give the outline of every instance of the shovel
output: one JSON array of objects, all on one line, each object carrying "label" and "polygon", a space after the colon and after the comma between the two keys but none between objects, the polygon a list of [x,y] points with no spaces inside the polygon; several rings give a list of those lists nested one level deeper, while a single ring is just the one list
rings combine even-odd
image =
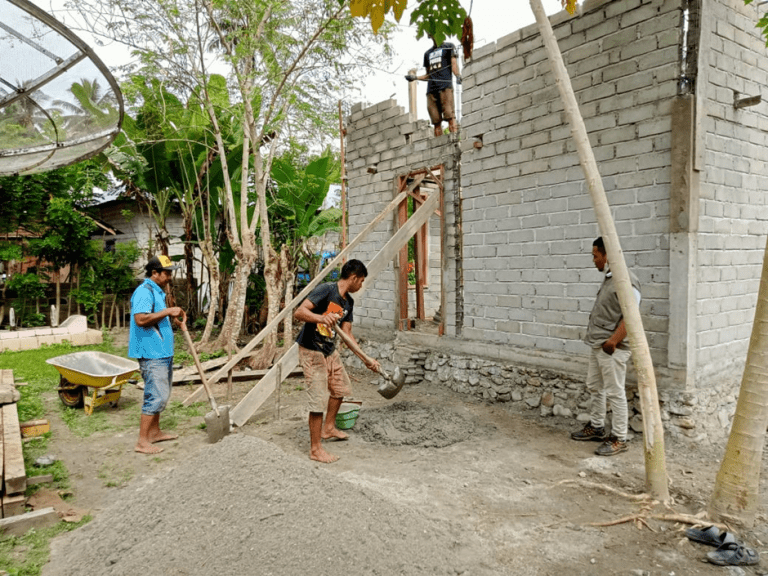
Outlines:
[{"label": "shovel", "polygon": [[186,324],[186,313],[182,310],[182,319],[179,323],[188,347],[200,376],[203,385],[213,410],[205,415],[206,429],[208,433],[208,439],[210,443],[215,443],[230,433],[229,405],[218,406],[207,381],[203,367],[201,365],[191,337],[188,332]]},{"label": "shovel", "polygon": [[[405,381],[405,375],[398,365],[396,366],[392,375],[380,367],[378,372],[384,379],[377,389],[378,393],[387,399],[392,399],[399,393],[403,386]],[[371,362],[373,360],[368,356],[362,350],[340,327],[336,327],[335,331],[350,350],[362,358],[367,362]]]}]

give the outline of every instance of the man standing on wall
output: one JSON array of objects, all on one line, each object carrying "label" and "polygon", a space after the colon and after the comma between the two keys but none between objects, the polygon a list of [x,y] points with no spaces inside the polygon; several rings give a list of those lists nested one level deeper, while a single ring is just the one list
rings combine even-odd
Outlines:
[{"label": "man standing on wall", "polygon": [[423,75],[419,76],[409,74],[405,76],[409,82],[417,80],[428,81],[427,90],[427,107],[430,119],[434,126],[434,134],[439,137],[442,133],[442,122],[447,120],[450,132],[457,132],[457,126],[455,116],[452,73],[456,76],[458,85],[462,83],[458,67],[456,45],[445,41],[441,46],[437,46],[433,36],[429,35],[434,45],[424,55],[424,66],[427,72]]},{"label": "man standing on wall", "polygon": [[[306,322],[297,339],[299,346],[299,358],[307,385],[310,439],[311,443],[310,458],[323,463],[334,463],[339,457],[325,451],[320,440],[347,440],[349,436],[336,427],[335,419],[344,397],[350,394],[350,381],[336,348],[334,328],[343,330],[355,342],[351,330],[354,302],[351,295],[361,289],[368,271],[361,261],[352,259],[343,265],[339,281],[322,284],[313,290],[294,313],[294,319]],[[369,369],[376,372],[381,368],[376,360],[370,360],[370,364],[361,357]],[[327,407],[324,423],[323,412]]]},{"label": "man standing on wall", "polygon": [[[584,341],[591,348],[586,385],[591,397],[590,422],[581,430],[571,434],[572,439],[582,441],[596,441],[603,442],[594,453],[603,456],[611,456],[627,450],[626,440],[628,423],[628,410],[625,388],[626,366],[631,354],[625,339],[627,334],[613,277],[609,267],[603,239],[599,237],[593,243],[592,251],[594,264],[599,271],[605,271],[604,281],[598,292],[589,320],[588,328]],[[612,413],[611,435],[605,433],[606,401],[610,402]],[[630,270],[630,278],[638,304],[641,298],[639,280]]]},{"label": "man standing on wall", "polygon": [[139,438],[134,451],[149,454],[156,454],[164,450],[154,444],[159,442],[176,439],[177,435],[163,432],[159,426],[160,413],[164,410],[171,395],[174,346],[174,335],[169,317],[178,317],[183,313],[180,307],[166,307],[165,288],[172,280],[172,272],[176,267],[166,255],[160,255],[150,259],[146,266],[146,279],[134,292],[131,298],[131,313],[129,335],[129,356],[138,360],[144,383],[144,398],[141,415]]}]

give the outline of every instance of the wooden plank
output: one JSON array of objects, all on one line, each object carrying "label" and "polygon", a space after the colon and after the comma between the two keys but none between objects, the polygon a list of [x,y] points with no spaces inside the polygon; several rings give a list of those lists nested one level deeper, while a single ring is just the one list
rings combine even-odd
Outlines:
[{"label": "wooden plank", "polygon": [[23,535],[32,528],[44,528],[49,527],[55,524],[59,521],[58,515],[52,507],[45,508],[8,517],[0,520],[0,534],[4,536],[19,536]]},{"label": "wooden plank", "polygon": [[14,494],[23,492],[26,488],[26,473],[23,459],[21,435],[16,403],[2,405],[3,446],[4,450],[4,494]]},{"label": "wooden plank", "polygon": [[[414,190],[427,175],[420,175],[410,184],[407,190],[397,195],[378,216],[367,225],[365,229],[352,240],[349,245],[330,261],[326,267],[289,303],[284,307],[282,311],[249,342],[244,348],[213,375],[209,380],[209,385],[216,383],[232,368],[248,354],[289,315],[293,312],[293,308],[304,300],[316,286],[320,284],[330,270],[336,267],[375,227],[379,223],[405,198],[408,192]],[[201,385],[181,403],[186,406],[202,399],[204,395],[204,389]]]},{"label": "wooden plank", "polygon": [[292,347],[281,357],[257,385],[253,387],[235,408],[230,411],[230,419],[236,426],[243,426],[282,382],[282,378],[278,378],[279,373],[286,374],[290,373],[297,367],[299,362],[298,352],[299,344],[295,342]]},{"label": "wooden plank", "polygon": [[46,474],[44,475],[40,475],[27,478],[27,485],[31,485],[43,483],[53,483],[54,479],[52,474]]},{"label": "wooden plank", "polygon": [[[238,381],[259,380],[267,374],[269,370],[263,369],[265,370],[253,370],[233,371],[232,376],[232,381]],[[201,381],[199,374],[194,374],[178,378],[174,375],[173,383],[177,384],[200,383]],[[286,375],[286,377],[297,376],[303,375],[303,371],[299,368],[291,373]]]},{"label": "wooden plank", "polygon": [[[2,479],[4,476],[4,454],[5,442],[4,437],[3,418],[2,409],[0,409],[0,494],[2,491]],[[2,517],[1,513],[0,517]]]},{"label": "wooden plank", "polygon": [[[408,318],[409,310],[408,277],[408,243],[406,242],[399,251],[399,256],[398,260],[399,268],[398,280],[399,296],[399,319],[400,321],[398,325],[400,330],[409,330],[408,323],[402,321]],[[398,207],[398,220],[397,225],[398,229],[405,225],[408,219],[407,213],[409,201],[407,197]]]},{"label": "wooden plank", "polygon": [[[229,360],[229,358],[225,356],[201,362],[202,367],[206,372],[214,369],[226,364]],[[177,376],[181,378],[192,375],[198,375],[197,368],[193,365],[178,370],[174,371],[173,378],[175,383]],[[257,354],[257,352],[253,352],[248,356],[253,356]]]},{"label": "wooden plank", "polygon": [[26,497],[22,492],[21,494],[15,494],[5,495],[2,497],[3,517],[5,519],[14,516],[23,515],[25,512]]}]

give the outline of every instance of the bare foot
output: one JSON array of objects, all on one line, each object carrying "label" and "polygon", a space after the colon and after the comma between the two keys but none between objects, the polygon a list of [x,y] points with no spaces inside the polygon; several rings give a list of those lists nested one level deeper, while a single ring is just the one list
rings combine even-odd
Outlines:
[{"label": "bare foot", "polygon": [[339,456],[331,454],[321,448],[317,450],[311,450],[310,455],[310,459],[323,463],[332,463],[339,460]]},{"label": "bare foot", "polygon": [[327,439],[346,440],[350,437],[345,433],[334,427],[331,431],[323,431],[321,435],[321,439]]},{"label": "bare foot", "polygon": [[154,443],[165,441],[177,439],[179,435],[161,432],[151,438],[149,442]]},{"label": "bare foot", "polygon": [[158,447],[151,444],[137,444],[134,449],[136,453],[137,452],[147,454],[157,454],[163,451],[163,448]]}]

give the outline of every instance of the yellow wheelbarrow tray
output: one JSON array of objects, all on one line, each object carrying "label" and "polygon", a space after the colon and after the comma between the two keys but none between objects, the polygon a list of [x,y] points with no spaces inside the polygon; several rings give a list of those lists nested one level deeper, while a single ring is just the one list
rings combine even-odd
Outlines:
[{"label": "yellow wheelbarrow tray", "polygon": [[96,351],[83,351],[60,356],[45,361],[55,367],[61,376],[60,385],[57,390],[62,403],[69,407],[83,407],[86,414],[90,415],[96,407],[109,403],[116,407],[121,394],[122,387],[134,373],[139,372],[139,365],[135,361],[110,354]]}]

